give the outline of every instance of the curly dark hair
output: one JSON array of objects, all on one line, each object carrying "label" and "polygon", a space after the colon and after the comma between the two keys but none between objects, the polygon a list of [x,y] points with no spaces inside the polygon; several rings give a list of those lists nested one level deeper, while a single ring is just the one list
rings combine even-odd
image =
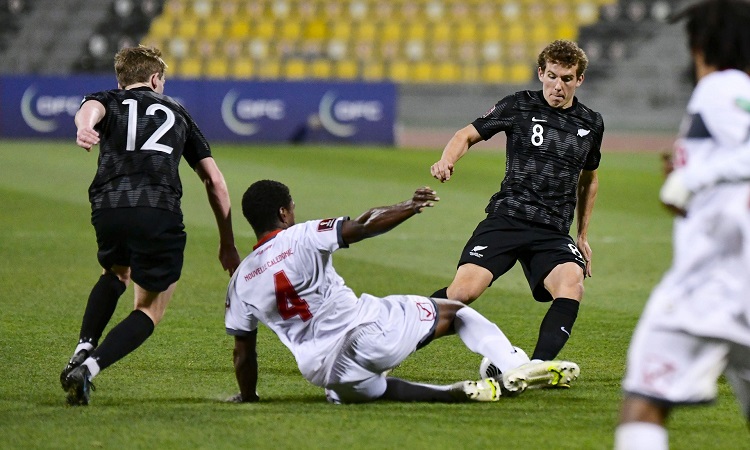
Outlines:
[{"label": "curly dark hair", "polygon": [[569,40],[555,40],[546,46],[541,52],[538,57],[537,63],[540,68],[544,71],[548,62],[559,64],[565,67],[572,67],[577,65],[576,73],[577,79],[584,73],[588,65],[588,59],[585,53],[576,43]]},{"label": "curly dark hair", "polygon": [[291,208],[292,200],[289,189],[286,185],[277,181],[269,180],[261,180],[255,182],[247,189],[242,198],[242,211],[243,215],[257,234],[273,230],[277,225],[279,219],[278,215],[280,208]]},{"label": "curly dark hair", "polygon": [[685,28],[688,36],[688,46],[693,51],[700,51],[704,56],[706,64],[721,69],[732,68],[750,72],[750,24],[750,2],[743,0],[706,0],[692,5],[677,13],[669,19],[672,24],[687,19]]}]

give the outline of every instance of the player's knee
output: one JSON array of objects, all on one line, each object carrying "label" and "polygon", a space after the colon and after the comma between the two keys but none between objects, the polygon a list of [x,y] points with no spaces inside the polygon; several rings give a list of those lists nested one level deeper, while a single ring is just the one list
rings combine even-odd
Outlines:
[{"label": "player's knee", "polygon": [[459,301],[465,304],[469,304],[476,299],[482,294],[485,289],[483,288],[478,288],[474,286],[468,286],[458,284],[460,285],[452,285],[448,287],[447,291],[448,299],[455,300]]}]

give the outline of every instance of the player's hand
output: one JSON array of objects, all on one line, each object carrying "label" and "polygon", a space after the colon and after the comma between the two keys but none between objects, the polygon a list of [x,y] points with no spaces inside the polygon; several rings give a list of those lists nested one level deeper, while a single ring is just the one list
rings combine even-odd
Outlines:
[{"label": "player's hand", "polygon": [[229,397],[225,400],[225,402],[232,403],[248,403],[255,402],[259,401],[259,396],[258,398],[257,393],[253,398],[247,399],[243,398],[241,393],[237,393]]},{"label": "player's hand", "polygon": [[90,151],[93,145],[97,145],[100,142],[99,133],[92,128],[87,127],[85,128],[81,128],[77,130],[76,139],[76,144],[80,147]]},{"label": "player's hand", "polygon": [[424,208],[429,207],[433,207],[435,202],[440,200],[435,191],[430,188],[426,186],[425,187],[421,187],[416,190],[411,200],[412,206],[416,213],[421,213]]},{"label": "player's hand", "polygon": [[667,177],[660,191],[659,197],[662,202],[669,210],[678,215],[685,216],[688,205],[692,197],[692,193],[687,187],[684,180],[684,174],[682,170],[673,170]]},{"label": "player's hand", "polygon": [[580,237],[578,239],[577,246],[583,257],[585,264],[585,268],[584,273],[585,277],[592,277],[592,255],[593,253],[587,239]]},{"label": "player's hand", "polygon": [[441,182],[449,181],[454,170],[454,164],[442,159],[435,163],[431,167],[431,172],[432,176]]},{"label": "player's hand", "polygon": [[219,259],[222,266],[224,270],[228,271],[230,276],[235,272],[241,261],[241,259],[237,250],[236,246],[232,245],[227,245],[219,247]]}]

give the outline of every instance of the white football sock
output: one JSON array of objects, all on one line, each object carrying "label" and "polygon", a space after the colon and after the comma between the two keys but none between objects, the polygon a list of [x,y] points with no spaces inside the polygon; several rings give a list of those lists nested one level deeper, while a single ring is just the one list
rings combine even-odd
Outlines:
[{"label": "white football sock", "polygon": [[73,355],[75,355],[82,350],[85,350],[90,353],[94,348],[93,344],[89,342],[84,342],[78,344],[73,353]]},{"label": "white football sock", "polygon": [[615,450],[667,450],[669,446],[668,441],[668,434],[665,428],[657,424],[646,422],[630,422],[617,426],[615,433]]},{"label": "white football sock", "polygon": [[454,323],[454,328],[461,339],[469,349],[486,357],[501,371],[507,371],[527,362],[528,358],[516,351],[509,340],[498,327],[476,311],[469,307],[463,307],[457,311]]},{"label": "white football sock", "polygon": [[100,371],[101,370],[96,360],[90,357],[84,361],[83,365],[85,365],[88,367],[90,374],[90,378],[93,379]]}]

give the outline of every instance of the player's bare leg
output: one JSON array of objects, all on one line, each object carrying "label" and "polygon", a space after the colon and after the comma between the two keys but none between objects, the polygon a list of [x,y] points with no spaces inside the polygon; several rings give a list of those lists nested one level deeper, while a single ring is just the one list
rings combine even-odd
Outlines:
[{"label": "player's bare leg", "polygon": [[492,273],[485,268],[471,263],[463,264],[458,268],[454,279],[446,291],[446,298],[459,301],[465,304],[469,304],[479,297],[489,286],[492,281],[493,277]]}]

